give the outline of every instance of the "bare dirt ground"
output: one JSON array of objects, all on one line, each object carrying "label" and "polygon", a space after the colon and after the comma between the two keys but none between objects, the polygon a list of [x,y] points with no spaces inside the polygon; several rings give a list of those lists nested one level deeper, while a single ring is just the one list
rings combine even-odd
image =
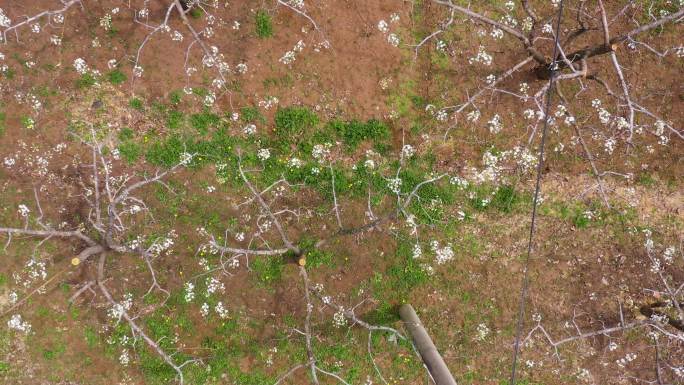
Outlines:
[{"label": "bare dirt ground", "polygon": [[[305,1],[302,9],[294,2],[202,2],[184,16],[202,38],[196,40],[171,1],[84,1],[11,32],[0,46],[0,236],[0,376],[6,384],[322,384],[431,384],[398,319],[397,306],[412,303],[459,384],[508,384],[530,222],[540,124],[533,96],[547,83],[533,62],[508,76],[503,73],[529,55],[519,41],[491,25],[457,16],[446,28],[451,9],[437,1]],[[629,84],[630,98],[655,117],[638,111],[631,143],[624,125],[627,106],[608,54],[586,59],[586,74],[559,83],[553,99],[534,246],[529,265],[530,283],[523,329],[518,384],[684,384],[682,313],[677,304],[684,302],[683,199],[684,52],[680,19],[615,47]],[[675,1],[605,2],[613,37],[682,8]],[[587,23],[587,31],[565,45],[567,52],[602,43],[599,2],[568,1],[562,31],[571,34],[578,16]],[[64,6],[54,0],[0,1],[2,30],[32,15]],[[473,9],[498,22],[512,15],[521,29],[525,19],[522,2],[474,4]],[[539,16],[537,44],[550,60],[552,35],[539,32],[555,16],[554,2],[530,2]],[[74,265],[73,257],[100,244],[104,249]],[[144,184],[114,204],[108,204],[138,180]],[[77,233],[84,235],[29,234],[28,229]],[[487,91],[476,101],[466,102],[481,89]],[[168,27],[156,31],[169,11]]]}]

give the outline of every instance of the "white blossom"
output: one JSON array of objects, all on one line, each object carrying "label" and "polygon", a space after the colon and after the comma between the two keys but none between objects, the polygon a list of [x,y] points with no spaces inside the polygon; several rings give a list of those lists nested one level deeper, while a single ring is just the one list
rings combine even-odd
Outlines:
[{"label": "white blossom", "polygon": [[389,27],[388,23],[384,20],[380,20],[378,23],[377,28],[383,33],[388,33],[389,31]]},{"label": "white blossom", "polygon": [[255,134],[257,129],[255,124],[247,124],[243,129],[243,133],[247,135],[251,135]]},{"label": "white blossom", "polygon": [[22,316],[19,314],[14,314],[7,323],[8,329],[16,330],[28,334],[31,330],[31,324],[26,321],[22,320]]},{"label": "white blossom", "polygon": [[193,283],[189,282],[188,282],[184,284],[185,293],[185,297],[184,297],[186,302],[192,302],[195,297],[194,289],[195,287]]},{"label": "white blossom", "polygon": [[11,19],[5,14],[3,9],[1,7],[0,9],[0,27],[10,27],[11,25]]},{"label": "white blossom", "polygon": [[396,47],[399,45],[400,41],[400,40],[399,36],[393,33],[390,33],[387,37],[387,39],[388,43],[394,47]]},{"label": "white blossom", "polygon": [[480,323],[477,327],[477,335],[476,339],[479,341],[482,341],[486,338],[490,331],[486,324],[482,323]]},{"label": "white blossom", "polygon": [[412,146],[408,144],[407,144],[402,147],[402,156],[406,158],[408,158],[412,157],[415,153],[415,148]]},{"label": "white blossom", "polygon": [[263,149],[259,149],[257,153],[257,157],[262,161],[265,161],[270,158],[271,154],[270,155],[270,150],[266,148],[261,148]]},{"label": "white blossom", "polygon": [[401,191],[402,180],[399,178],[392,178],[388,180],[388,188],[395,194],[399,194]]},{"label": "white blossom", "polygon": [[78,58],[74,60],[73,65],[77,72],[81,75],[85,74],[88,71],[88,67],[84,59],[80,58]]},{"label": "white blossom", "polygon": [[221,319],[224,319],[228,317],[228,310],[224,307],[223,303],[219,301],[215,307],[214,309]]},{"label": "white blossom", "polygon": [[347,321],[344,314],[344,310],[341,306],[333,316],[333,325],[338,328],[341,327],[345,326]]},{"label": "white blossom", "polygon": [[496,134],[500,132],[502,128],[502,124],[500,116],[496,114],[491,118],[493,119],[489,120],[487,124],[489,128],[489,130],[492,134]]},{"label": "white blossom", "polygon": [[119,357],[119,361],[122,366],[126,366],[128,365],[130,361],[130,357],[127,349],[123,349]]},{"label": "white blossom", "polygon": [[20,204],[18,207],[18,211],[21,216],[25,218],[29,216],[28,215],[30,212],[29,208],[25,205],[24,204]]}]

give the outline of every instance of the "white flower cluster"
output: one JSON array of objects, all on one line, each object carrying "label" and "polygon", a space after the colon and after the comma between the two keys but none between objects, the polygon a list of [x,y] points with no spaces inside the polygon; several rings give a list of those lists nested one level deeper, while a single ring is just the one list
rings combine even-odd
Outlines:
[{"label": "white flower cluster", "polygon": [[259,107],[261,107],[267,110],[273,107],[274,106],[278,105],[279,101],[278,97],[273,96],[269,96],[264,99],[259,101],[258,103]]},{"label": "white flower cluster", "polygon": [[484,46],[480,45],[478,49],[478,53],[474,56],[468,59],[469,63],[470,64],[481,63],[487,66],[489,66],[492,64],[493,58],[490,54],[487,53]]},{"label": "white flower cluster", "polygon": [[481,115],[480,111],[478,110],[472,110],[474,111],[470,111],[466,116],[466,120],[471,122],[475,122],[478,121]]},{"label": "white flower cluster", "polygon": [[304,0],[286,0],[285,2],[291,6],[300,10],[304,8],[305,4],[304,5]]},{"label": "white flower cluster", "polygon": [[413,259],[417,259],[421,258],[422,254],[422,249],[419,243],[415,243],[412,250],[412,257]]},{"label": "white flower cluster", "polygon": [[448,244],[443,247],[440,247],[439,241],[433,240],[430,245],[432,250],[435,254],[435,262],[439,265],[443,264],[453,259],[455,255],[451,244]]},{"label": "white flower cluster", "polygon": [[625,357],[620,359],[616,360],[616,364],[621,368],[623,368],[628,364],[633,361],[637,358],[637,354],[633,353],[628,353]]},{"label": "white flower cluster", "polygon": [[[204,101],[204,105],[208,107],[212,106],[216,100],[216,96],[214,92],[212,91],[210,91],[205,97]],[[220,88],[220,86],[216,87],[219,88]]]},{"label": "white flower cluster", "polygon": [[45,280],[47,276],[46,267],[46,263],[43,261],[39,261],[32,257],[27,263],[25,267],[25,270],[27,274],[27,278],[24,282],[24,286],[27,287],[31,285],[26,283],[32,283],[38,279]]},{"label": "white flower cluster", "polygon": [[482,341],[486,338],[490,331],[490,330],[485,323],[480,323],[477,327],[477,333],[476,340],[481,341]]},{"label": "white flower cluster", "polygon": [[31,324],[23,320],[21,314],[14,314],[7,323],[8,328],[12,330],[16,330],[21,332],[27,334],[31,331]]},{"label": "white flower cluster", "polygon": [[317,144],[313,146],[312,153],[312,157],[318,161],[318,162],[322,162],[328,160],[330,156],[332,144],[330,143],[323,144]]},{"label": "white flower cluster", "polygon": [[217,279],[213,277],[209,278],[208,278],[206,283],[207,289],[207,294],[210,295],[219,292],[223,293],[225,289],[225,285],[220,281]]},{"label": "white flower cluster", "polygon": [[660,120],[658,120],[654,125],[655,129],[654,133],[658,138],[658,143],[661,145],[666,145],[668,144],[670,139],[669,138],[665,133],[665,129],[667,125],[664,121]]},{"label": "white flower cluster", "polygon": [[519,90],[523,95],[527,96],[529,89],[529,84],[525,82],[521,82],[519,86],[520,86]]},{"label": "white flower cluster", "polygon": [[294,51],[288,51],[278,60],[282,63],[286,65],[288,65],[295,61],[296,59],[296,55]]},{"label": "white flower cluster", "polygon": [[513,16],[510,14],[504,14],[506,15],[502,16],[500,20],[502,24],[513,28],[517,27],[518,23],[517,19]]},{"label": "white flower cluster", "polygon": [[[390,31],[389,24],[384,20],[380,20],[377,25],[378,30],[382,33],[386,35],[386,40],[391,46],[396,47],[400,44],[400,38],[397,34],[393,33],[389,33]],[[398,22],[400,18],[398,14],[395,13],[391,15],[390,20],[393,24],[394,23]]]},{"label": "white flower cluster", "polygon": [[221,301],[219,301],[214,308],[215,312],[218,314],[221,319],[224,319],[228,317],[228,310],[226,309]]},{"label": "white flower cluster", "polygon": [[107,313],[109,318],[116,321],[120,321],[123,314],[131,308],[132,304],[132,294],[128,293],[124,297],[123,301],[115,304],[115,305],[108,309]]},{"label": "white flower cluster", "polygon": [[337,329],[346,325],[347,321],[344,314],[344,310],[341,306],[333,316],[333,324]]},{"label": "white flower cluster", "polygon": [[681,45],[675,49],[676,56],[679,58],[684,58],[684,45]]},{"label": "white flower cluster", "polygon": [[295,45],[292,50],[287,51],[279,60],[282,64],[288,65],[292,63],[296,60],[296,53],[300,52],[304,49],[305,45],[306,44],[302,41],[304,40],[299,40]]},{"label": "white flower cluster", "polygon": [[569,126],[570,126],[575,123],[575,118],[571,115],[569,113],[567,109],[568,108],[563,105],[558,105],[555,114],[554,114],[556,118],[564,118],[564,123]]},{"label": "white flower cluster", "polygon": [[247,135],[254,135],[256,132],[256,125],[252,124],[247,124],[243,129],[243,133]]},{"label": "white flower cluster", "polygon": [[102,28],[107,31],[113,30],[112,29],[112,18],[111,14],[107,13],[100,19],[99,23]]},{"label": "white flower cluster", "polygon": [[270,152],[270,150],[266,148],[262,148],[258,150],[257,155],[257,156],[261,162],[265,161],[269,159],[271,155]]},{"label": "white flower cluster", "polygon": [[78,58],[74,60],[73,65],[77,72],[81,75],[82,75],[88,72],[88,67],[84,59],[80,58]]},{"label": "white flower cluster", "polygon": [[409,158],[413,156],[414,155],[416,151],[414,147],[409,144],[406,144],[402,147],[401,156],[405,158]]},{"label": "white flower cluster", "polygon": [[195,293],[194,290],[195,286],[192,282],[188,282],[184,284],[185,294],[184,298],[186,302],[192,302],[195,297]]},{"label": "white flower cluster", "polygon": [[11,19],[5,14],[3,9],[1,7],[0,9],[0,27],[10,27],[11,25]]},{"label": "white flower cluster", "polygon": [[184,152],[180,154],[180,164],[188,166],[186,165],[188,165],[192,162],[193,156],[192,154],[185,152]]},{"label": "white flower cluster", "polygon": [[455,185],[460,188],[463,189],[467,188],[469,186],[469,182],[464,178],[457,176],[452,176],[449,180],[450,184]]},{"label": "white flower cluster", "polygon": [[614,151],[616,144],[616,139],[611,137],[611,138],[606,139],[604,143],[604,150],[607,154],[611,155]]},{"label": "white flower cluster", "polygon": [[447,45],[445,41],[440,39],[436,41],[436,47],[437,51],[444,53],[446,53],[447,49]]},{"label": "white flower cluster", "polygon": [[287,164],[289,168],[298,169],[302,167],[304,163],[303,161],[298,158],[294,157],[293,157],[288,160]]},{"label": "white flower cluster", "polygon": [[26,205],[22,204],[21,204],[19,205],[18,206],[18,212],[21,216],[25,218],[29,216],[30,210]]},{"label": "white flower cluster", "polygon": [[130,358],[129,353],[127,349],[123,349],[119,357],[119,361],[121,365],[125,367],[126,365],[127,367],[130,362]]},{"label": "white flower cluster", "polygon": [[377,27],[379,31],[385,34],[389,32],[389,24],[384,20],[380,20],[378,23]]},{"label": "white flower cluster", "polygon": [[502,125],[501,118],[498,114],[495,114],[487,123],[490,133],[495,134],[499,133],[502,129]]},{"label": "white flower cluster", "polygon": [[391,33],[387,36],[387,40],[390,45],[394,47],[398,47],[400,43],[400,39],[399,36],[393,33]]},{"label": "white flower cluster", "polygon": [[402,179],[398,178],[391,178],[389,179],[388,180],[388,188],[395,194],[400,194],[401,190],[402,183]]},{"label": "white flower cluster", "polygon": [[426,105],[425,110],[428,114],[432,115],[435,119],[441,122],[445,122],[448,118],[448,114],[446,109],[441,109],[437,110],[436,106],[432,105],[433,104],[430,104]]},{"label": "white flower cluster", "polygon": [[174,244],[174,240],[177,236],[174,230],[171,230],[166,237],[161,238],[154,241],[147,251],[153,255],[158,257],[162,253],[169,250]]}]

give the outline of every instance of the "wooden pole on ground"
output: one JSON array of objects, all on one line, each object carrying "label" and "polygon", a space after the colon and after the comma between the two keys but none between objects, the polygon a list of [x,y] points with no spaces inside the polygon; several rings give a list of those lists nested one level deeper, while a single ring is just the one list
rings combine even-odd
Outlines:
[{"label": "wooden pole on ground", "polygon": [[457,385],[453,377],[448,368],[421,322],[412,306],[408,304],[403,304],[399,310],[399,314],[409,332],[414,344],[431,375],[437,385]]}]

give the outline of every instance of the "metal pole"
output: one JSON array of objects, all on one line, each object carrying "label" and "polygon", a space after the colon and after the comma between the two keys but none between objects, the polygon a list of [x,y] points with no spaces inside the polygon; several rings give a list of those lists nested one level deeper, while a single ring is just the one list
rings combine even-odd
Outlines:
[{"label": "metal pole", "polygon": [[399,314],[410,334],[415,346],[428,369],[432,377],[437,385],[457,385],[448,368],[421,322],[412,306],[408,304],[403,304],[399,310]]}]

